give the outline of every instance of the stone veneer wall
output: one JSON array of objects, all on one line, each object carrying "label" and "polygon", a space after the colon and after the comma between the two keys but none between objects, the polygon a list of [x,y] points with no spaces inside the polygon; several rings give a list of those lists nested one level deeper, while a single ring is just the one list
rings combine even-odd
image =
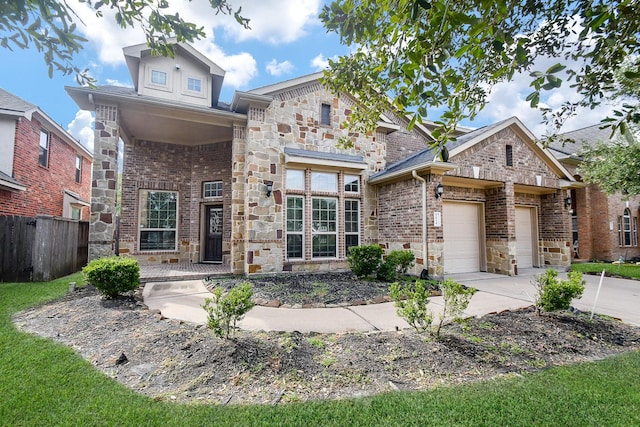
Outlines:
[{"label": "stone veneer wall", "polygon": [[[381,169],[384,165],[385,148],[384,141],[377,140],[380,135],[362,135],[340,128],[351,112],[352,101],[348,96],[334,97],[318,83],[311,84],[274,95],[274,101],[265,109],[251,107],[249,111],[244,152],[246,162],[244,171],[245,189],[244,211],[248,233],[243,238],[245,257],[244,272],[248,274],[275,273],[283,271],[321,271],[347,267],[343,253],[336,259],[295,261],[287,262],[285,251],[285,228],[284,201],[286,197],[285,178],[287,166],[284,161],[283,148],[288,147],[326,153],[336,153],[362,156],[368,168],[361,172],[357,169],[342,171],[361,175],[361,242],[366,244],[377,239],[374,230],[377,224],[377,208],[374,189],[367,188],[366,181],[368,175]],[[320,124],[321,106],[324,102],[331,105],[331,126]],[[354,148],[343,149],[336,146],[340,137],[349,138]],[[273,195],[265,197],[266,183],[273,183]],[[311,161],[307,168],[316,170]],[[296,165],[296,169],[300,169],[301,165]]]},{"label": "stone veneer wall", "polygon": [[114,254],[115,244],[114,238],[116,215],[116,187],[118,172],[118,145],[119,137],[118,110],[116,106],[96,105],[94,139],[94,154],[92,178],[91,207],[89,238],[89,260],[95,259]]},{"label": "stone veneer wall", "polygon": [[245,200],[245,188],[246,184],[245,180],[246,148],[246,126],[234,126],[233,132],[232,153],[231,200],[231,227],[232,231],[231,240],[231,253],[230,259],[231,269],[234,274],[243,274],[245,262],[245,239],[246,233]]}]

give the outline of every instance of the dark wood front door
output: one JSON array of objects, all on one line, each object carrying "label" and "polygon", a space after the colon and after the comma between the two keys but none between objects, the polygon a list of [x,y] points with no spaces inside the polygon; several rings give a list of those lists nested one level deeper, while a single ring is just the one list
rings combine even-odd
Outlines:
[{"label": "dark wood front door", "polygon": [[205,244],[204,261],[211,262],[222,262],[222,243],[223,211],[221,206],[206,206],[206,231]]}]

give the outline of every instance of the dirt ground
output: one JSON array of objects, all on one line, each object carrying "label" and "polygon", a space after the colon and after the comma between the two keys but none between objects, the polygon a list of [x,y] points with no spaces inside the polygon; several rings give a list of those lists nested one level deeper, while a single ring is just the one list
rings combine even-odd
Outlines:
[{"label": "dirt ground", "polygon": [[[592,322],[582,313],[568,312],[538,316],[532,308],[488,315],[445,326],[440,340],[409,330],[388,332],[331,334],[312,334],[240,331],[234,340],[217,339],[206,327],[167,319],[147,309],[138,298],[132,296],[106,300],[91,286],[78,289],[57,301],[16,314],[13,321],[22,330],[52,339],[71,347],[106,375],[140,393],[163,400],[220,404],[275,404],[287,402],[355,397],[396,390],[419,390],[445,384],[455,384],[539,370],[552,366],[598,359],[640,348],[640,329],[611,319],[596,317]],[[277,301],[286,306],[310,304],[325,305],[350,303],[354,301],[374,302],[385,294],[386,284],[358,281],[347,275],[308,275],[285,279],[267,279],[255,283],[256,297],[266,301]],[[227,280],[210,284],[228,287],[236,282]]]}]

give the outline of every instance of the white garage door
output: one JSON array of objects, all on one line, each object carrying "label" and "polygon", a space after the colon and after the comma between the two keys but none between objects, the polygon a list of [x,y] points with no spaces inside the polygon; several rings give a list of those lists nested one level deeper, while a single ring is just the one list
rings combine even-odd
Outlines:
[{"label": "white garage door", "polygon": [[480,240],[479,217],[479,205],[472,203],[443,203],[443,227],[444,249],[444,267],[445,273],[458,273],[475,272],[480,271]]},{"label": "white garage door", "polygon": [[532,268],[534,264],[534,234],[532,224],[532,208],[524,207],[516,207],[515,211],[516,215],[516,253],[518,269],[528,268]]}]

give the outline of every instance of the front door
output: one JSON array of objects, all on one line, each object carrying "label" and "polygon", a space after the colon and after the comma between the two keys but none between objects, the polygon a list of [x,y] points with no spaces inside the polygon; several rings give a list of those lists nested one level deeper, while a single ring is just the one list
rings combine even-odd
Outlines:
[{"label": "front door", "polygon": [[221,206],[206,206],[206,223],[205,248],[203,261],[208,262],[222,262],[222,237],[223,211]]}]

